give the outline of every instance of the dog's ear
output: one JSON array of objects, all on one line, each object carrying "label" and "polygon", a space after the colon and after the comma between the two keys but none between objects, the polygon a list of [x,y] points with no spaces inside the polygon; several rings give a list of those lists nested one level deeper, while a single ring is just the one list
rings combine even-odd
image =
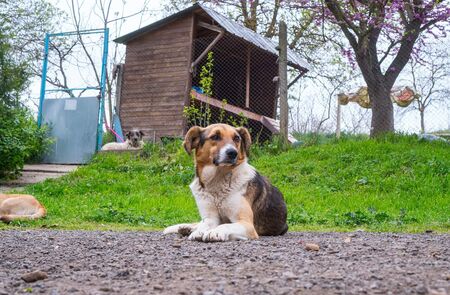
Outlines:
[{"label": "dog's ear", "polygon": [[200,143],[201,135],[204,129],[198,126],[195,126],[190,128],[185,137],[185,139],[183,143],[184,148],[189,155],[190,155],[193,149],[197,149],[199,147]]},{"label": "dog's ear", "polygon": [[249,156],[250,148],[252,142],[251,141],[251,136],[248,130],[244,127],[238,127],[240,128],[236,128],[236,130],[240,136],[241,138],[241,150],[247,155],[245,156]]},{"label": "dog's ear", "polygon": [[129,139],[131,138],[131,131],[128,131],[126,134],[126,138]]},{"label": "dog's ear", "polygon": [[141,138],[145,135],[143,131],[140,130],[139,133],[141,137]]}]

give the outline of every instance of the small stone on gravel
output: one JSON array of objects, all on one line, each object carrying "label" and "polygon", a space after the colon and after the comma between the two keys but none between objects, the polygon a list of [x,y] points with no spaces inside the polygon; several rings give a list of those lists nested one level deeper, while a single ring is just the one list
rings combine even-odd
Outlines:
[{"label": "small stone on gravel", "polygon": [[305,249],[309,251],[318,251],[320,250],[320,246],[316,244],[312,243],[306,243],[305,245]]},{"label": "small stone on gravel", "polygon": [[159,285],[154,285],[153,288],[155,290],[159,290],[159,291],[163,290],[163,286]]},{"label": "small stone on gravel", "polygon": [[284,272],[283,275],[283,277],[287,279],[288,280],[294,280],[300,278],[297,276],[292,272],[288,271],[289,272]]},{"label": "small stone on gravel", "polygon": [[26,282],[29,283],[35,282],[41,280],[48,278],[48,276],[46,272],[40,271],[32,271],[34,272],[27,273],[22,276],[21,279]]}]

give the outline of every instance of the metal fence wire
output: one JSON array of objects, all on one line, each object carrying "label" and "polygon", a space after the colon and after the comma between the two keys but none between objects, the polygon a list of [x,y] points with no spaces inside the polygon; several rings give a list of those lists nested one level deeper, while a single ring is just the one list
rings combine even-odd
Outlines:
[{"label": "metal fence wire", "polygon": [[[226,31],[218,39],[218,32],[197,27],[194,34],[190,34],[190,21],[181,19],[165,27],[161,33],[156,31],[127,43],[125,63],[117,81],[118,88],[116,105],[125,131],[137,128],[143,131],[147,140],[157,141],[165,137],[182,137],[192,125],[205,126],[216,123],[225,123],[248,128],[254,141],[261,143],[271,139],[280,129],[278,56],[266,49]],[[318,81],[322,73],[317,73],[318,69],[312,68],[304,77],[300,68],[288,62],[289,133],[291,142],[305,133],[324,133],[340,135],[341,131],[350,134],[370,133],[373,113],[369,92],[361,76],[347,81],[341,80],[336,84]],[[435,99],[425,112],[420,112],[423,107],[424,94],[417,89],[418,81],[413,81],[405,75],[400,77],[391,94],[396,131],[414,133],[441,131],[448,133],[450,117],[448,98]]]},{"label": "metal fence wire", "polygon": [[[268,140],[279,131],[278,112],[278,65],[277,56],[230,34],[226,33],[211,49],[207,49],[218,34],[199,34],[192,42],[192,46],[185,45],[178,49],[170,48],[171,42],[159,39],[157,46],[153,47],[147,42],[141,45],[127,45],[126,59],[118,93],[118,111],[125,131],[134,128],[142,129],[150,141],[158,140],[162,137],[181,137],[192,125],[205,126],[216,123],[224,123],[237,127],[242,126],[248,128],[255,142],[263,142]],[[187,66],[187,60],[191,60],[194,65],[191,67]],[[185,56],[190,47],[190,55]],[[170,43],[166,45],[160,42]]]},{"label": "metal fence wire", "polygon": [[[230,36],[225,35],[199,63],[194,69],[192,77],[193,97],[201,98],[197,93],[207,94],[207,101],[192,98],[191,102],[204,111],[204,120],[195,122],[191,119],[190,124],[198,123],[205,125],[216,123],[226,123],[237,127],[242,126],[247,127],[256,141],[263,141],[269,139],[272,132],[269,120],[277,118],[277,99],[278,89],[277,84],[278,66],[276,57],[263,51],[255,46],[250,46],[244,42],[235,39]],[[193,60],[197,59],[212,41],[212,37],[201,37],[194,40]],[[210,110],[211,115],[207,116]]]}]

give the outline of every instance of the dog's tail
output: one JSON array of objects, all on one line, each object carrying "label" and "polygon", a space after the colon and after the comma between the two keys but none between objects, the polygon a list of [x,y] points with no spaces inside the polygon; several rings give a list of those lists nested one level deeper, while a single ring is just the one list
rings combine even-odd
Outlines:
[{"label": "dog's tail", "polygon": [[46,214],[46,209],[42,206],[40,206],[34,214],[28,215],[24,215],[14,214],[4,215],[0,216],[0,221],[2,221],[6,223],[8,223],[15,220],[33,220],[41,218],[45,216]]}]

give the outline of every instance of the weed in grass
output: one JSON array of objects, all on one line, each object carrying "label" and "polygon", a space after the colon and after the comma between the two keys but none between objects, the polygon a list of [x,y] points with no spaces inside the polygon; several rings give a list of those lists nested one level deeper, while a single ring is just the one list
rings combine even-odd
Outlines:
[{"label": "weed in grass", "polygon": [[[111,204],[101,206],[92,213],[94,214],[90,216],[86,219],[90,221],[101,222],[123,223],[136,224],[146,224],[147,218],[142,215],[137,214],[134,212],[121,208],[120,209],[115,207]],[[124,206],[119,206],[122,207]]]},{"label": "weed in grass", "polygon": [[385,223],[389,223],[395,225],[403,225],[417,222],[417,219],[412,217],[407,216],[407,211],[403,208],[400,209],[398,216],[394,216],[382,211],[378,212],[377,210],[372,207],[367,208],[369,209],[363,211],[361,210],[353,211],[344,213],[340,215],[336,216],[334,222],[336,226],[346,226],[355,227],[364,225],[369,226],[376,226]]}]

